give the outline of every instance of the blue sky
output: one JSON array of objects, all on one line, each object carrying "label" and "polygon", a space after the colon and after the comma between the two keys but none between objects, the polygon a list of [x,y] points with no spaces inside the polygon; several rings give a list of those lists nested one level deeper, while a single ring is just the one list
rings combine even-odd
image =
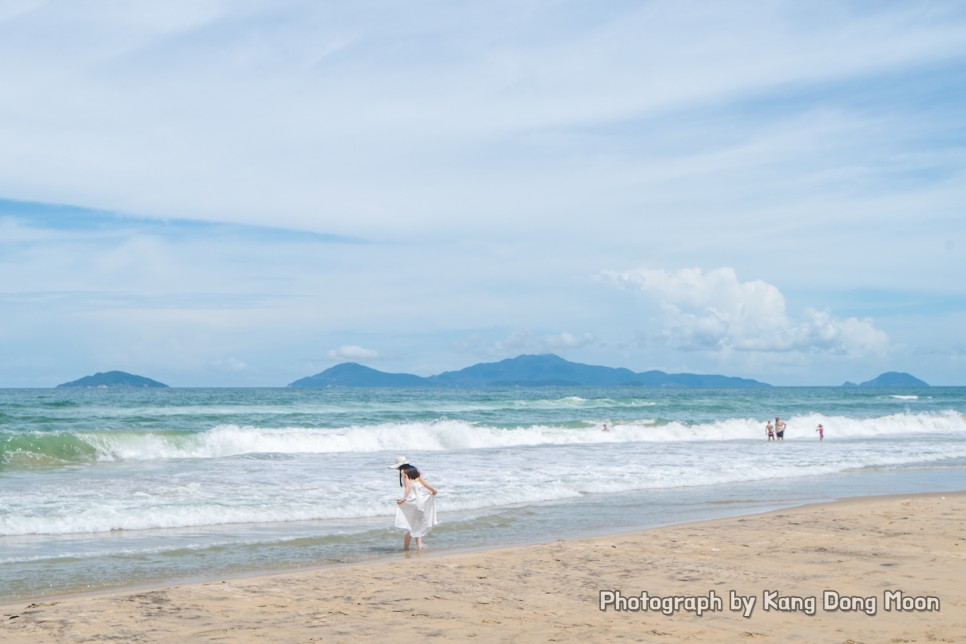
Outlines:
[{"label": "blue sky", "polygon": [[99,371],[122,369],[176,386],[280,386],[349,359],[386,371],[430,374],[526,353],[555,353],[573,361],[643,370],[734,374],[780,385],[817,385],[866,380],[888,370],[908,371],[934,385],[966,385],[966,5],[943,2],[565,2],[191,1],[140,2],[7,0],[0,7],[0,387],[48,387]]}]

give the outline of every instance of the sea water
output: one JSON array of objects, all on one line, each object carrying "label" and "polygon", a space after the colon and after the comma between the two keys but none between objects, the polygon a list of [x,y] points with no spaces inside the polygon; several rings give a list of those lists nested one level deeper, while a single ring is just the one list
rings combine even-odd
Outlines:
[{"label": "sea water", "polygon": [[[849,496],[966,490],[966,388],[880,389],[850,388],[661,389],[603,388],[361,389],[66,389],[0,390],[0,599],[31,597],[74,591],[232,576],[386,557],[401,550],[401,532],[391,527],[399,476],[387,466],[404,454],[439,491],[437,502],[441,523],[426,543],[435,551],[543,541],[744,513]],[[784,441],[767,441],[764,423],[778,414],[788,423]],[[826,428],[823,442],[815,430],[819,422]]]}]

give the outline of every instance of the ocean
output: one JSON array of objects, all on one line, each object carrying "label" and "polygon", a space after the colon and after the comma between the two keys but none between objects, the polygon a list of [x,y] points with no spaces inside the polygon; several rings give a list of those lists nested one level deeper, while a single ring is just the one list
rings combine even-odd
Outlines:
[{"label": "ocean", "polygon": [[[966,490],[966,387],[899,389],[774,387],[753,389],[541,388],[463,389],[0,389],[0,599],[40,597],[80,591],[214,579],[399,556],[403,534],[392,526],[399,481],[388,465],[404,454],[436,489],[440,524],[425,542],[434,553],[554,540],[742,514],[851,496]],[[778,414],[788,423],[784,442],[767,442],[764,423]],[[815,430],[819,422],[826,428],[823,442]]]}]

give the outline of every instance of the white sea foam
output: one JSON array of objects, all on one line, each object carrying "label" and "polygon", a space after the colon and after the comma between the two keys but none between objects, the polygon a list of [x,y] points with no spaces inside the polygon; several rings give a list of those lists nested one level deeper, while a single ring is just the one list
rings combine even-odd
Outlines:
[{"label": "white sea foam", "polygon": [[[471,511],[635,490],[709,486],[752,481],[762,482],[872,468],[933,466],[966,458],[966,440],[948,440],[949,433],[962,433],[966,424],[960,414],[914,415],[919,434],[909,431],[908,417],[887,417],[865,421],[819,416],[792,417],[789,421],[790,438],[782,444],[766,442],[759,421],[733,420],[698,426],[668,424],[657,427],[618,424],[612,432],[547,428],[502,429],[469,427],[450,422],[422,425],[336,430],[260,430],[224,426],[206,433],[198,443],[168,449],[181,460],[148,462],[148,453],[159,445],[157,436],[133,449],[127,436],[126,458],[52,479],[43,485],[8,489],[7,504],[0,516],[0,535],[60,534],[320,520],[353,520],[391,515],[397,474],[386,470],[396,453],[406,453],[440,491],[440,511]],[[812,429],[820,421],[830,430],[821,444]],[[735,434],[754,430],[754,440],[734,439]],[[273,454],[279,458],[237,458],[245,454]],[[356,431],[370,436],[361,450]],[[621,439],[621,434],[649,437],[645,440]],[[565,442],[561,436],[583,438]]]},{"label": "white sea foam", "polygon": [[[226,424],[198,434],[170,434],[147,432],[106,432],[79,434],[78,438],[90,444],[102,461],[128,461],[189,458],[219,458],[248,454],[366,453],[388,451],[437,451],[551,445],[754,440],[764,436],[764,419],[731,419],[702,424],[662,423],[649,419],[612,423],[610,432],[604,432],[596,425],[585,427],[559,427],[544,425],[503,428],[450,420],[327,428],[288,427],[264,428]],[[814,440],[814,429],[822,423],[828,440],[911,434],[966,434],[966,420],[957,412],[916,414],[904,413],[864,419],[813,414],[794,416],[786,420],[785,441]]]}]

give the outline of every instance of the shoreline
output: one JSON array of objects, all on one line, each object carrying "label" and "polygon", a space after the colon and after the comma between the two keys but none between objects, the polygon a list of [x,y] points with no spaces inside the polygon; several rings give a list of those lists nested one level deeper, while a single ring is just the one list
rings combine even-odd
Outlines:
[{"label": "shoreline", "polygon": [[[854,497],[641,530],[628,530],[575,539],[488,548],[401,553],[374,560],[184,583],[159,584],[3,601],[0,635],[5,641],[51,641],[81,639],[107,633],[143,641],[210,641],[228,636],[243,641],[370,638],[433,635],[457,638],[484,636],[484,640],[543,637],[562,640],[630,636],[661,640],[776,636],[786,628],[809,628],[809,639],[840,640],[857,633],[868,639],[950,637],[966,631],[966,593],[960,581],[966,570],[966,541],[960,534],[966,518],[966,491]],[[616,591],[619,597],[708,598],[710,593],[728,602],[730,593],[757,600],[759,611],[747,617],[726,608],[698,615],[680,610],[669,616],[652,610],[600,611],[598,603],[602,591]],[[938,597],[939,611],[886,611],[884,592],[892,589],[911,597]],[[846,597],[876,598],[878,611],[823,610],[823,594],[827,589]],[[784,596],[819,602],[811,616],[798,610],[762,610],[768,590]]]},{"label": "shoreline", "polygon": [[[483,523],[467,530],[466,516],[447,511],[445,522],[428,542],[434,555],[491,549],[494,544],[523,547],[546,542],[550,534],[556,539],[575,540],[753,514],[856,497],[901,494],[954,492],[962,488],[962,467],[949,470],[919,469],[844,472],[832,475],[801,477],[769,482],[764,488],[759,481],[726,485],[673,488],[587,496],[534,505],[511,506],[482,519]],[[400,552],[401,539],[396,531],[375,522],[358,534],[351,529],[339,538],[338,549],[318,545],[318,535],[331,534],[332,527],[309,522],[302,524],[268,524],[273,532],[253,531],[258,565],[230,566],[225,561],[245,562],[253,551],[198,551],[190,568],[175,560],[175,575],[160,567],[170,565],[163,556],[148,560],[101,557],[75,562],[45,564],[28,570],[29,577],[19,577],[17,565],[7,567],[0,604],[25,600],[40,601],[73,595],[192,584],[217,579],[232,579],[390,560]],[[136,548],[150,547],[152,539],[161,550],[177,550],[195,538],[190,532],[180,544],[178,531],[119,533],[122,538],[133,538]],[[98,535],[82,535],[75,544],[69,539],[58,546],[69,551],[100,547]],[[274,548],[275,537],[283,543],[308,537],[301,548]]]},{"label": "shoreline", "polygon": [[[174,579],[137,582],[104,588],[70,590],[59,593],[0,598],[0,610],[24,603],[53,602],[65,601],[79,597],[94,597],[147,590],[160,590],[178,587],[186,587],[269,577],[293,575],[335,569],[393,562],[402,557],[443,557],[476,554],[497,551],[522,549],[563,541],[584,541],[624,535],[642,533],[688,525],[698,525],[712,522],[733,520],[745,517],[763,515],[788,509],[833,503],[864,498],[884,498],[879,496],[865,497],[844,497],[840,499],[815,499],[779,500],[767,502],[768,509],[743,510],[734,514],[677,521],[646,527],[601,528],[597,531],[581,533],[577,536],[560,537],[552,539],[535,539],[488,546],[480,545],[460,547],[433,548],[431,535],[428,547],[421,552],[413,550],[407,552],[400,549],[364,560],[312,564],[288,568],[269,568],[216,575],[209,574]],[[905,495],[889,493],[886,497],[946,494],[966,494],[965,491],[942,493],[927,492]],[[764,502],[738,501],[721,501],[716,504],[723,505],[767,504]],[[400,540],[394,535],[394,544]]]}]

